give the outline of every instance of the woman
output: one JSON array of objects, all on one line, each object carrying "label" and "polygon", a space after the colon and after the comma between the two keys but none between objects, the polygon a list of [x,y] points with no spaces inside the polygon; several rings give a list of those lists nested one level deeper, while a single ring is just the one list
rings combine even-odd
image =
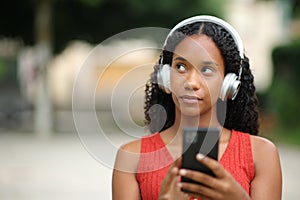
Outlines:
[{"label": "woman", "polygon": [[[249,61],[245,55],[242,42],[235,30],[227,23],[220,19],[210,16],[197,16],[185,20],[176,25],[167,36],[159,63],[155,67],[150,79],[146,86],[145,118],[152,134],[122,146],[118,153],[113,174],[113,199],[204,199],[217,199],[240,200],[244,199],[267,200],[281,199],[282,185],[282,178],[280,161],[277,149],[273,143],[257,135],[259,126],[258,122],[257,99],[253,82],[253,76],[249,67]],[[198,153],[197,160],[207,166],[216,176],[210,176],[200,172],[181,168],[182,137],[182,128],[195,127],[218,127],[221,131],[219,138],[219,152],[217,161]],[[201,184],[185,183],[181,182],[181,177],[187,177]],[[186,193],[181,190],[191,191]]]}]

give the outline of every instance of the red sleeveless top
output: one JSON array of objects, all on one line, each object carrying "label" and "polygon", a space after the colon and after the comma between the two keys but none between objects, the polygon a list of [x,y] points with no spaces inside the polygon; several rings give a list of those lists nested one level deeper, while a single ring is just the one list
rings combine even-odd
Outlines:
[{"label": "red sleeveless top", "polygon": [[[138,167],[137,180],[139,184],[141,196],[143,200],[157,200],[159,195],[160,187],[161,183],[165,176],[170,166],[174,160],[164,143],[159,133],[156,133],[142,138],[141,143],[141,153]],[[232,130],[230,141],[220,161],[222,165],[236,180],[245,190],[250,195],[250,186],[254,176],[254,165],[251,146],[250,135],[248,134]]]}]

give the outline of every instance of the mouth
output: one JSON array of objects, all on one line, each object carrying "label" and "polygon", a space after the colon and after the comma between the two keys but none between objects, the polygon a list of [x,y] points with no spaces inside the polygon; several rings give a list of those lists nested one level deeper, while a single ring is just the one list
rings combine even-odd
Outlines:
[{"label": "mouth", "polygon": [[198,102],[203,100],[203,99],[196,96],[184,95],[179,97],[181,98],[180,99],[185,103],[191,104],[200,103]]}]

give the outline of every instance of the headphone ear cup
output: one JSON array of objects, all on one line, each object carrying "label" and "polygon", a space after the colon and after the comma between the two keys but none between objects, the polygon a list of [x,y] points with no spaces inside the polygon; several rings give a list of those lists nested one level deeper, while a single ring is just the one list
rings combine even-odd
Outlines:
[{"label": "headphone ear cup", "polygon": [[235,99],[238,93],[241,83],[242,82],[238,80],[238,76],[236,74],[232,73],[228,73],[225,77],[223,81],[223,83],[221,88],[220,95],[219,96],[222,101],[225,101],[226,99],[233,100]]},{"label": "headphone ear cup", "polygon": [[170,65],[166,64],[162,65],[161,64],[157,73],[157,82],[159,86],[162,90],[168,94],[172,93],[171,92],[170,87],[170,72],[171,68]]}]

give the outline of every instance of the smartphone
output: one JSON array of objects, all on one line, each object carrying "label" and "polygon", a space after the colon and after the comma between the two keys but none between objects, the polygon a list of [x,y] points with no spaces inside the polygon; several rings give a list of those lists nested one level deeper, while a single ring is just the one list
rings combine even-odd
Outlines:
[{"label": "smartphone", "polygon": [[[182,164],[181,168],[189,169],[199,171],[210,175],[215,176],[213,172],[203,164],[196,160],[197,153],[200,153],[206,156],[208,156],[218,161],[218,149],[219,143],[220,129],[216,128],[208,128],[196,127],[194,128],[185,128],[181,131],[183,131],[183,142],[182,149],[183,147],[182,158]],[[185,182],[201,184],[197,182],[185,177],[181,177],[181,182]],[[188,192],[187,190],[183,192]]]}]

